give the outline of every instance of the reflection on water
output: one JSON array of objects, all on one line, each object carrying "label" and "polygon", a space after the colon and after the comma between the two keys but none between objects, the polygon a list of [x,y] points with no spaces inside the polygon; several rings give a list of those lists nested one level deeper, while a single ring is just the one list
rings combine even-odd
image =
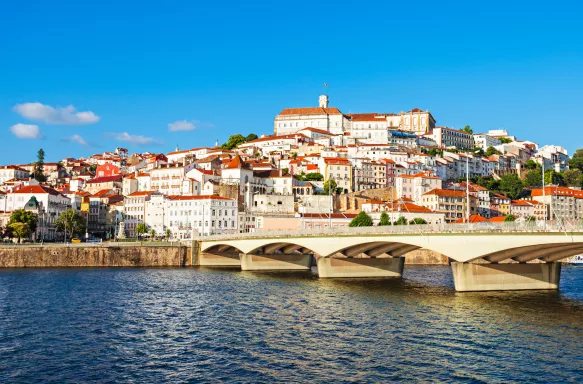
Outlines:
[{"label": "reflection on water", "polygon": [[455,293],[449,267],[406,267],[404,279],[380,280],[319,280],[313,272],[259,273],[204,269],[100,269],[0,270],[0,382],[65,381],[129,381],[142,382],[181,381],[278,382],[382,382],[402,380],[426,381],[511,382],[583,382],[583,268],[563,267],[561,292],[519,292]]}]

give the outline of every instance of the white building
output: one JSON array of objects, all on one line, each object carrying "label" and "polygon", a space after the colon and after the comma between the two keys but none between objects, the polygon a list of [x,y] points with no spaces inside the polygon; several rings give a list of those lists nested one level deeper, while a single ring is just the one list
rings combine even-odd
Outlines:
[{"label": "white building", "polygon": [[430,172],[422,172],[412,175],[400,175],[395,178],[395,191],[397,199],[406,198],[413,200],[417,204],[421,203],[423,194],[433,189],[440,189],[442,186],[442,180]]},{"label": "white building", "polygon": [[145,203],[145,223],[149,229],[155,229],[157,236],[163,236],[167,228],[166,208],[168,203],[169,198],[168,197],[158,193],[152,193],[149,198]]},{"label": "white building", "polygon": [[473,134],[475,146],[476,148],[480,148],[484,151],[486,151],[488,147],[492,146],[493,147],[494,147],[501,144],[501,141],[497,138],[493,136],[491,136],[487,134]]},{"label": "white building", "polygon": [[0,167],[0,185],[9,180],[26,179],[30,178],[30,173],[26,170],[22,168],[12,165],[4,166]]},{"label": "white building", "polygon": [[446,147],[454,147],[458,149],[473,149],[475,144],[473,135],[468,133],[461,130],[454,129],[445,127],[435,127],[432,132],[431,137],[439,146]]},{"label": "white building", "polygon": [[150,177],[151,189],[166,195],[177,195],[190,194],[193,192],[189,190],[184,190],[184,186],[183,182],[187,180],[186,175],[190,170],[194,169],[194,164],[170,166],[151,170],[149,175]]},{"label": "white building", "polygon": [[177,196],[167,200],[167,217],[168,227],[172,232],[173,238],[179,240],[188,239],[192,239],[197,236],[205,236],[224,233],[234,233],[238,232],[238,212],[236,200],[218,196]]},{"label": "white building", "polygon": [[336,134],[340,134],[348,130],[350,124],[349,119],[336,108],[328,106],[328,96],[322,94],[319,98],[319,107],[305,108],[287,108],[277,115],[274,122],[274,131],[275,135],[283,135],[292,134],[297,132],[304,128],[311,127],[327,131]]},{"label": "white building", "polygon": [[140,192],[135,192],[125,197],[124,202],[124,213],[125,229],[127,237],[136,237],[136,227],[140,224],[146,224],[146,206],[151,197],[154,192],[152,191],[142,191]]}]

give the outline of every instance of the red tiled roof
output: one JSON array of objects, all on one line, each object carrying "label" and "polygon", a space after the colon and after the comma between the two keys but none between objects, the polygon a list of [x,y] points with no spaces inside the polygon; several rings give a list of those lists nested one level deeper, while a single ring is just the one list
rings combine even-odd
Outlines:
[{"label": "red tiled roof", "polygon": [[[471,215],[470,218],[469,222],[472,223],[478,223],[488,221],[488,220],[480,215]],[[460,218],[456,220],[456,223],[466,223],[465,218]]]},{"label": "red tiled roof", "polygon": [[209,195],[200,195],[198,196],[170,196],[168,197],[172,200],[222,200],[234,200],[229,198],[221,196]]},{"label": "red tiled roof", "polygon": [[108,182],[121,181],[123,177],[121,176],[123,175],[112,175],[114,176],[110,176],[98,177],[87,181],[87,183],[104,183]]},{"label": "red tiled roof", "polygon": [[334,114],[335,115],[342,114],[338,109],[333,107],[331,108],[312,107],[310,108],[287,108],[282,111],[279,115],[321,115],[325,114],[330,115]]},{"label": "red tiled roof", "polygon": [[425,193],[424,195],[435,195],[445,197],[465,197],[467,192],[463,191],[455,190],[439,189],[438,190],[437,188],[432,190]]},{"label": "red tiled roof", "polygon": [[46,194],[55,195],[53,196],[62,195],[58,191],[52,188],[44,186],[36,185],[32,186],[24,186],[18,189],[13,191],[12,193],[16,193],[37,194]]},{"label": "red tiled roof", "polygon": [[335,135],[330,132],[325,130],[324,130],[311,127],[307,127],[298,131],[298,132],[307,131],[318,133],[326,135],[332,136]]},{"label": "red tiled roof", "polygon": [[150,195],[156,192],[154,191],[138,191],[133,193],[129,195],[128,196],[128,197],[145,196]]}]

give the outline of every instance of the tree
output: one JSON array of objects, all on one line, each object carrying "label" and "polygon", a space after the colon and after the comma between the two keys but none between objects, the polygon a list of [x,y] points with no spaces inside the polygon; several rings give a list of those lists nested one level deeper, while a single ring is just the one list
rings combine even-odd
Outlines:
[{"label": "tree", "polygon": [[439,155],[439,156],[443,156],[443,151],[435,148],[432,148],[428,150],[427,154],[430,156],[431,156],[435,157]]},{"label": "tree", "polygon": [[331,194],[330,188],[333,192],[336,192],[338,187],[336,182],[333,178],[331,179],[330,179],[325,182],[323,187],[324,191],[323,193],[327,195],[327,194]]},{"label": "tree", "polygon": [[246,142],[246,138],[242,135],[240,134],[234,134],[236,135],[231,135],[226,143],[222,144],[220,148],[227,150],[230,150]]},{"label": "tree", "polygon": [[583,173],[578,169],[570,169],[563,172],[563,180],[565,185],[572,187],[579,187],[583,186]]},{"label": "tree", "polygon": [[527,172],[522,184],[526,187],[538,187],[542,186],[542,174],[541,170],[537,169]]},{"label": "tree", "polygon": [[378,226],[387,226],[391,224],[389,219],[389,215],[386,212],[382,212],[380,218],[380,220]]},{"label": "tree", "polygon": [[529,159],[524,165],[526,169],[533,170],[537,169],[539,166],[540,165],[531,159]]},{"label": "tree", "polygon": [[499,155],[502,153],[492,146],[489,146],[486,151],[484,155],[488,157],[495,154]]},{"label": "tree", "polygon": [[395,225],[407,225],[408,223],[405,217],[401,216],[400,216],[395,223]]},{"label": "tree", "polygon": [[172,235],[172,231],[170,229],[166,229],[165,234],[166,240],[169,241],[169,239],[170,239]]},{"label": "tree", "polygon": [[576,150],[571,159],[569,162],[569,167],[572,169],[577,169],[581,171],[583,171],[583,148],[581,148]]},{"label": "tree", "polygon": [[25,223],[19,222],[15,222],[13,223],[8,225],[13,235],[17,237],[18,239],[18,243],[21,243],[21,239],[23,238],[27,238],[29,237],[31,233],[30,229]]},{"label": "tree", "polygon": [[38,150],[37,156],[37,160],[33,165],[33,178],[39,182],[43,182],[47,179],[45,175],[44,174],[44,161],[45,153],[43,149],[42,148]]},{"label": "tree", "polygon": [[522,182],[519,177],[515,174],[507,174],[501,177],[500,184],[500,190],[513,200],[519,198],[523,190],[523,186]]},{"label": "tree", "polygon": [[304,180],[309,181],[322,181],[324,177],[323,176],[321,173],[317,172],[311,172],[313,173],[309,173],[304,176]]},{"label": "tree", "polygon": [[349,227],[363,227],[372,226],[373,224],[373,220],[366,212],[362,211],[349,223]]},{"label": "tree", "polygon": [[150,231],[150,239],[153,240],[155,239],[156,235],[156,230],[152,228]]},{"label": "tree", "polygon": [[37,215],[30,211],[23,209],[16,209],[11,215],[9,221],[9,225],[16,223],[22,223],[26,225],[28,229],[29,233],[33,233],[36,231],[38,218]]},{"label": "tree", "polygon": [[535,216],[529,216],[524,220],[529,223],[533,223],[537,220]]},{"label": "tree", "polygon": [[422,218],[413,218],[410,222],[409,224],[415,224],[420,225],[427,224],[426,220],[425,220]]},{"label": "tree", "polygon": [[141,223],[137,225],[135,231],[139,238],[148,231],[146,224],[142,223]]},{"label": "tree", "polygon": [[470,125],[466,125],[462,130],[463,131],[466,133],[471,134],[473,134],[473,130],[471,129]]},{"label": "tree", "polygon": [[546,185],[552,184],[555,185],[560,186],[564,185],[563,175],[554,171],[553,169],[547,169],[549,170],[545,170],[545,174],[544,176]]},{"label": "tree", "polygon": [[514,215],[510,214],[508,215],[504,218],[504,222],[513,222],[517,219],[516,218]]},{"label": "tree", "polygon": [[513,142],[513,140],[509,138],[502,137],[500,138],[499,139],[502,144],[508,144]]},{"label": "tree", "polygon": [[66,237],[68,233],[70,238],[75,235],[82,236],[85,232],[85,221],[77,211],[72,209],[68,209],[61,213],[55,222],[57,229],[64,232]]},{"label": "tree", "polygon": [[252,133],[248,134],[245,138],[245,141],[248,142],[258,139],[258,136],[256,134]]},{"label": "tree", "polygon": [[475,148],[473,151],[473,152],[476,156],[483,157],[485,156],[485,153],[483,149],[481,148]]}]

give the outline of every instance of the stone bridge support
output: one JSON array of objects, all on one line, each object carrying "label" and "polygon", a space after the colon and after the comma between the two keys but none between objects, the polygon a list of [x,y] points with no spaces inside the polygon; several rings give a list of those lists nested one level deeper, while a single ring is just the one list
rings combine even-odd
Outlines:
[{"label": "stone bridge support", "polygon": [[239,253],[241,269],[243,271],[266,271],[289,270],[311,270],[312,254],[265,254]]},{"label": "stone bridge support", "polygon": [[241,263],[240,258],[238,253],[226,253],[216,254],[210,253],[202,252],[198,255],[197,266],[210,267],[240,267]]},{"label": "stone bridge support", "polygon": [[556,262],[546,263],[538,263],[528,264],[524,263],[512,264],[477,264],[457,262],[452,262],[452,272],[456,291],[492,291],[515,290],[557,290],[559,287],[561,264]]},{"label": "stone bridge support", "polygon": [[402,277],[404,262],[404,257],[384,257],[380,258],[370,257],[346,258],[324,257],[316,256],[319,278],[373,278]]}]

